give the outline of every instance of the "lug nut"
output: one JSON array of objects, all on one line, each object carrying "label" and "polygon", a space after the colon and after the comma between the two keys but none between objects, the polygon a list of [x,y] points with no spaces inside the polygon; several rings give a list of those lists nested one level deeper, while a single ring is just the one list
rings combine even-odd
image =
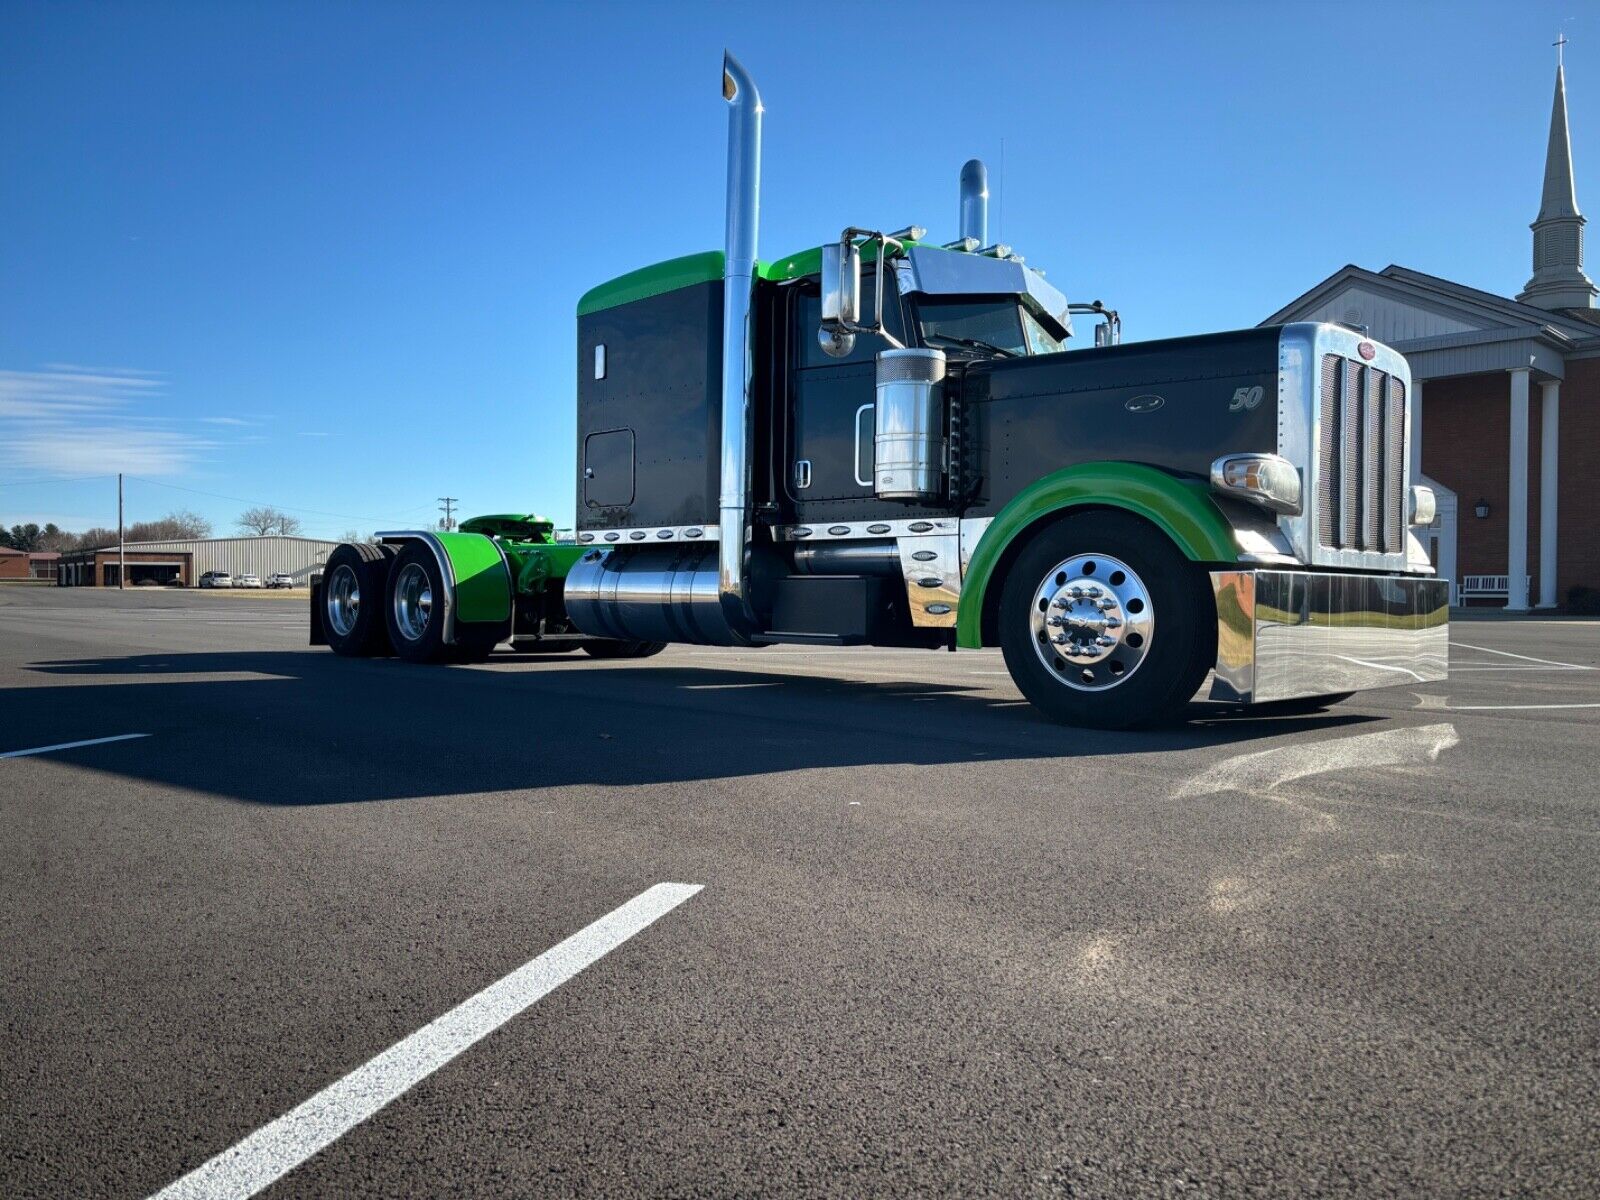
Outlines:
[{"label": "lug nut", "polygon": [[1105,628],[1110,629],[1120,628],[1123,622],[1119,619],[1114,617],[1107,617],[1103,623]]},{"label": "lug nut", "polygon": [[1086,594],[1092,598],[1101,596],[1101,589],[1097,586],[1092,586],[1092,585],[1086,589]]},{"label": "lug nut", "polygon": [[1064,633],[1053,635],[1049,640],[1054,644],[1060,646],[1066,646],[1070,640],[1069,636]]},{"label": "lug nut", "polygon": [[1095,643],[1102,647],[1110,647],[1115,645],[1115,639],[1103,635],[1095,638]]}]

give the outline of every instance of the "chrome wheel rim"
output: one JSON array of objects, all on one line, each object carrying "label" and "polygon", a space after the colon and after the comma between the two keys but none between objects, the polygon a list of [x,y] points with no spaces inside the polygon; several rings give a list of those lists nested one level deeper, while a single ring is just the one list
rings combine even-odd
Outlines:
[{"label": "chrome wheel rim", "polygon": [[355,629],[359,614],[361,601],[359,581],[355,572],[349,565],[341,565],[335,569],[325,585],[326,607],[328,623],[340,637],[349,637]]},{"label": "chrome wheel rim", "polygon": [[425,569],[416,563],[411,563],[402,568],[395,580],[393,592],[393,605],[396,624],[402,635],[409,641],[419,641],[425,634],[430,623],[433,604],[431,582]]},{"label": "chrome wheel rim", "polygon": [[1147,587],[1132,569],[1113,556],[1081,553],[1060,563],[1044,576],[1034,593],[1029,614],[1034,650],[1045,667],[1065,686],[1085,692],[1105,691],[1125,683],[1146,660],[1153,642],[1155,612]]}]

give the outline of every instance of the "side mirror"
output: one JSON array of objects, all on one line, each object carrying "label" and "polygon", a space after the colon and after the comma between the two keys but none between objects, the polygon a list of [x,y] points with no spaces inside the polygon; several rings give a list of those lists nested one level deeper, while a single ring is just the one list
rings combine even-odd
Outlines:
[{"label": "side mirror", "polygon": [[860,318],[860,252],[853,239],[821,247],[821,326],[819,330],[819,342],[824,352],[834,357],[845,357],[853,351],[855,340],[854,327],[858,326]]}]

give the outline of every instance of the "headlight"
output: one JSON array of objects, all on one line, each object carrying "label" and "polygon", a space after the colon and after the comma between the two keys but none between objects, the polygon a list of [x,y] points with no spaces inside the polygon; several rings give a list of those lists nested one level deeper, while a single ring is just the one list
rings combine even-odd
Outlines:
[{"label": "headlight", "polygon": [[1436,517],[1436,498],[1432,489],[1426,486],[1414,485],[1410,488],[1410,508],[1409,523],[1414,526],[1430,526]]},{"label": "headlight", "polygon": [[1213,489],[1224,494],[1251,501],[1274,512],[1297,516],[1301,510],[1301,482],[1298,470],[1287,460],[1275,454],[1234,454],[1217,459],[1212,465],[1210,479]]}]

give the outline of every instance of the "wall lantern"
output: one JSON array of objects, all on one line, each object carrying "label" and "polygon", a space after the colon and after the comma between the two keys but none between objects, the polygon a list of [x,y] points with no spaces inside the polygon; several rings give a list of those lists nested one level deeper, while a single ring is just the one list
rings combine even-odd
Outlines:
[{"label": "wall lantern", "polygon": [[1490,509],[1487,500],[1481,498],[1476,504],[1474,508],[1474,514],[1477,519],[1487,519]]}]

